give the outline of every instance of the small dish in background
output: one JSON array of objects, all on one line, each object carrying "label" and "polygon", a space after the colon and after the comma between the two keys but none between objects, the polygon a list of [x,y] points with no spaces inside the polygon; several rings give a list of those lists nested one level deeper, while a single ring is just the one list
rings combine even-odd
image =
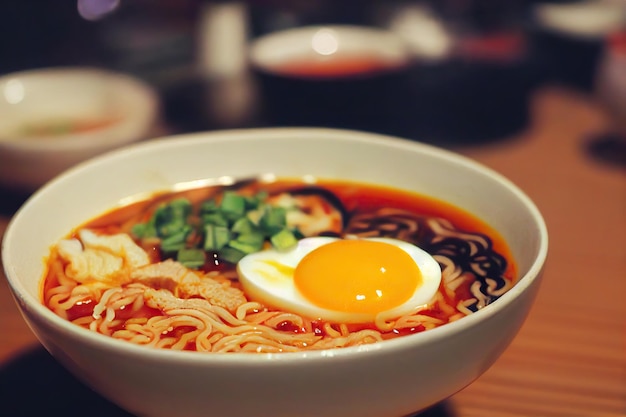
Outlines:
[{"label": "small dish in background", "polygon": [[12,73],[0,77],[0,183],[7,187],[32,191],[56,175],[79,162],[101,153],[147,137],[157,118],[159,102],[156,92],[144,82],[127,75],[106,70],[91,68],[49,68]]},{"label": "small dish in background", "polygon": [[300,27],[268,33],[252,41],[249,52],[250,65],[258,83],[263,105],[262,116],[270,126],[310,126],[335,127],[384,132],[393,125],[396,117],[395,105],[399,102],[398,97],[401,93],[412,60],[411,51],[404,39],[391,31],[372,27],[345,25]]}]

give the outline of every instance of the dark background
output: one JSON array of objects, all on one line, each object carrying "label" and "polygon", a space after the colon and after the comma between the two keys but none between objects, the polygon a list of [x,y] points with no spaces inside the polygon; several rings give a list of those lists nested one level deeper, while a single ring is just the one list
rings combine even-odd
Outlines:
[{"label": "dark background", "polygon": [[[546,30],[534,19],[533,10],[539,0],[483,0],[343,1],[265,0],[248,1],[249,39],[279,29],[310,24],[341,23],[384,26],[386,17],[394,10],[412,4],[429,5],[449,30],[457,44],[466,47],[456,49],[452,55],[435,62],[418,62],[403,81],[403,94],[394,97],[397,117],[393,122],[365,124],[349,120],[298,119],[293,117],[269,118],[258,112],[233,126],[213,118],[205,94],[213,81],[197,74],[199,17],[204,6],[226,2],[180,0],[122,0],[114,12],[97,21],[88,21],[78,14],[76,0],[13,0],[0,3],[0,40],[0,75],[14,71],[43,67],[83,65],[103,67],[133,74],[153,84],[160,91],[163,101],[165,122],[175,133],[224,128],[295,124],[353,128],[397,135],[442,145],[500,140],[524,129],[528,122],[528,100],[533,90],[546,83],[560,83],[587,93],[592,89],[596,65],[604,47],[603,39],[576,38]],[[567,3],[563,1],[545,1],[541,3]]]}]

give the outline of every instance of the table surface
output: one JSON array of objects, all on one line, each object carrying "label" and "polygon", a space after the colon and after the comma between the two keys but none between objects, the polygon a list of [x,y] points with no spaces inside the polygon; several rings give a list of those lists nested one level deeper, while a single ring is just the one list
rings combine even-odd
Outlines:
[{"label": "table surface", "polygon": [[[586,151],[589,139],[605,129],[608,122],[602,111],[589,97],[566,89],[551,87],[537,91],[532,100],[532,124],[523,133],[495,143],[460,147],[456,150],[502,173],[516,183],[534,200],[545,217],[550,235],[550,249],[542,288],[531,313],[517,337],[494,366],[470,386],[450,398],[432,412],[438,416],[467,417],[548,416],[581,417],[626,416],[626,301],[626,173],[623,168],[596,160]],[[23,383],[24,374],[36,369],[40,372],[61,372],[38,344],[16,309],[5,280],[0,278],[0,376],[0,390]],[[3,209],[0,219],[0,233],[4,232],[12,211],[19,203],[19,196],[0,191]],[[79,390],[81,385],[75,384],[72,389]]]}]

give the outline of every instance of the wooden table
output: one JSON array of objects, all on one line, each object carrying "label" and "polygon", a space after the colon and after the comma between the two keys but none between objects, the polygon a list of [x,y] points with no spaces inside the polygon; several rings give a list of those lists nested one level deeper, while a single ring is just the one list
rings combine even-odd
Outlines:
[{"label": "wooden table", "polygon": [[[537,93],[532,105],[533,121],[529,130],[521,135],[490,145],[460,148],[459,151],[499,171],[519,185],[536,202],[546,219],[550,234],[550,248],[543,286],[530,316],[516,339],[494,366],[474,383],[437,408],[436,415],[459,417],[603,417],[626,416],[626,172],[621,168],[595,160],[585,150],[587,139],[607,126],[607,121],[600,109],[588,98],[563,89],[549,88]],[[16,309],[3,278],[0,288],[0,384],[11,385],[3,371],[19,359],[28,365],[30,349],[38,345]],[[4,231],[10,218],[5,214],[0,219],[0,232]],[[0,415],[4,415],[0,402]],[[0,199],[10,198],[0,194]]]}]

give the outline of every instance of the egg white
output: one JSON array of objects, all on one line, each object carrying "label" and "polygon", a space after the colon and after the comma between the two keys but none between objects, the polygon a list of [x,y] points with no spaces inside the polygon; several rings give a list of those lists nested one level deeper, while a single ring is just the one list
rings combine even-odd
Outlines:
[{"label": "egg white", "polygon": [[264,304],[313,319],[319,319],[341,323],[365,323],[381,320],[387,321],[416,311],[427,305],[437,292],[441,279],[441,268],[435,259],[419,247],[400,240],[387,238],[367,238],[367,240],[377,241],[395,245],[409,254],[420,269],[422,276],[422,283],[416,289],[411,297],[401,305],[377,314],[355,313],[331,310],[313,304],[299,292],[294,283],[294,271],[301,259],[316,248],[341,239],[332,237],[312,237],[300,240],[295,248],[287,251],[281,251],[270,249],[247,255],[238,262],[238,272],[240,281],[245,291],[251,298]]}]

